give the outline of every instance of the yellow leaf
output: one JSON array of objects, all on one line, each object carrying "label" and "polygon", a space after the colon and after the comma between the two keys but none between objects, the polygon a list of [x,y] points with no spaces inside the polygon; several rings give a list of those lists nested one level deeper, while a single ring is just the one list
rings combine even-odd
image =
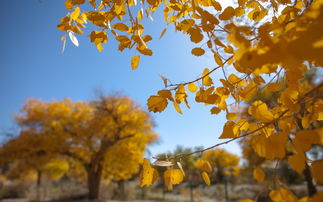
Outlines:
[{"label": "yellow leaf", "polygon": [[150,96],[150,97],[147,101],[147,103],[149,111],[156,112],[161,112],[167,107],[168,103],[167,99],[163,97],[159,96]]},{"label": "yellow leaf", "polygon": [[225,47],[224,50],[227,54],[228,53],[233,54],[234,52],[233,47],[229,45],[230,46]]},{"label": "yellow leaf", "polygon": [[91,4],[94,9],[96,8],[96,0],[89,0],[90,5]]},{"label": "yellow leaf", "polygon": [[240,90],[239,91],[238,93],[242,100],[247,101],[245,102],[249,102],[254,96],[257,92],[258,91],[258,87],[257,84],[256,84],[252,82],[252,83],[249,84],[245,87]]},{"label": "yellow leaf", "polygon": [[235,10],[230,6],[228,7],[219,15],[219,19],[222,20],[227,20],[231,19],[234,15],[235,14]]},{"label": "yellow leaf", "polygon": [[271,122],[274,118],[274,117],[271,111],[269,111],[267,105],[261,101],[260,100],[256,100],[258,101],[253,102],[251,106],[249,106],[248,111],[248,113],[254,117],[256,119],[261,122],[267,123],[265,122]]},{"label": "yellow leaf", "polygon": [[215,38],[214,41],[215,44],[222,47],[227,47],[217,38]]},{"label": "yellow leaf", "polygon": [[227,113],[226,116],[227,120],[232,121],[236,120],[238,116],[238,113]]},{"label": "yellow leaf", "polygon": [[297,202],[309,202],[309,198],[307,197],[303,197],[299,199],[298,198]]},{"label": "yellow leaf", "polygon": [[252,20],[257,21],[259,21],[263,19],[267,14],[267,10],[265,9],[259,10],[255,9],[253,13],[253,11],[248,14],[248,18],[250,13],[251,16],[252,14]]},{"label": "yellow leaf", "polygon": [[195,48],[193,49],[192,49],[191,53],[196,56],[201,56],[206,52],[201,48]]},{"label": "yellow leaf", "polygon": [[65,3],[65,5],[66,9],[71,10],[72,9],[74,5],[72,0],[66,0]]},{"label": "yellow leaf", "polygon": [[209,86],[213,84],[213,82],[211,78],[209,76],[209,72],[210,72],[208,68],[205,68],[202,74],[203,79],[202,80],[202,84],[205,86]]},{"label": "yellow leaf", "polygon": [[140,22],[143,18],[143,9],[140,9],[138,12],[137,17]]},{"label": "yellow leaf", "polygon": [[188,90],[193,93],[197,91],[198,88],[196,84],[192,83],[188,84]]},{"label": "yellow leaf", "polygon": [[202,172],[202,177],[205,183],[209,186],[210,186],[211,182],[210,183],[210,179],[207,173],[205,172],[206,171]]},{"label": "yellow leaf", "polygon": [[155,182],[158,177],[158,173],[157,170],[151,167],[150,164],[149,160],[145,158],[143,162],[143,168],[140,174],[140,185],[141,187],[146,186],[150,186]]},{"label": "yellow leaf", "polygon": [[70,16],[72,20],[75,20],[79,17],[80,13],[80,8],[78,7],[77,6],[73,12],[72,12]]},{"label": "yellow leaf", "polygon": [[266,88],[268,90],[272,92],[276,92],[280,90],[281,90],[282,86],[278,83],[269,83]]},{"label": "yellow leaf", "polygon": [[175,110],[180,114],[182,114],[182,112],[178,103],[177,102],[173,102]]},{"label": "yellow leaf", "polygon": [[137,49],[141,54],[151,56],[153,54],[151,49],[146,48],[142,49],[138,48]]},{"label": "yellow leaf", "polygon": [[278,158],[281,159],[285,157],[286,153],[285,148],[288,140],[288,136],[286,133],[280,132],[281,133],[273,134],[268,137],[264,134],[253,136],[250,142],[251,146],[258,156],[271,160]]},{"label": "yellow leaf", "polygon": [[238,0],[238,2],[239,6],[244,7],[248,0]]},{"label": "yellow leaf", "polygon": [[214,54],[214,58],[216,62],[219,66],[223,66],[223,63],[220,56],[219,57],[219,53],[218,55],[215,51]]},{"label": "yellow leaf", "polygon": [[296,171],[301,174],[302,174],[302,173],[305,168],[305,162],[306,164],[305,160],[306,160],[304,153],[300,152],[301,153],[298,153],[294,155],[288,157],[288,162],[291,167]]},{"label": "yellow leaf", "polygon": [[234,74],[230,74],[228,78],[228,79],[231,83],[232,84],[237,87],[241,87],[245,85],[246,84],[245,80],[241,79]]},{"label": "yellow leaf", "polygon": [[172,94],[170,90],[164,89],[166,90],[162,90],[158,91],[158,95],[159,95],[172,101],[174,101],[174,100],[172,96]]},{"label": "yellow leaf", "polygon": [[175,94],[175,99],[177,103],[180,103],[186,99],[187,95],[183,84],[180,84],[177,89],[176,93]]},{"label": "yellow leaf", "polygon": [[311,166],[312,175],[315,180],[318,184],[323,184],[323,160],[320,160],[313,162]]},{"label": "yellow leaf", "polygon": [[211,110],[211,114],[217,114],[221,112],[221,111],[218,107],[215,107],[211,108],[210,112]]},{"label": "yellow leaf", "polygon": [[295,148],[299,153],[301,152],[305,152],[309,150],[311,148],[312,144],[321,144],[321,140],[320,133],[317,131],[319,130],[302,130],[298,132],[297,132],[295,137],[293,141],[292,142],[295,147]]},{"label": "yellow leaf", "polygon": [[254,202],[254,200],[248,199],[244,199],[242,200],[238,201],[240,202]]},{"label": "yellow leaf", "polygon": [[133,56],[131,60],[131,66],[133,70],[137,69],[138,65],[140,61],[140,56],[138,55],[134,56]]},{"label": "yellow leaf", "polygon": [[160,38],[162,38],[165,34],[167,30],[167,28],[164,28],[162,32],[161,33]]},{"label": "yellow leaf", "polygon": [[211,1],[214,8],[215,9],[218,11],[221,11],[222,9],[222,7],[220,3],[214,0],[212,1]]},{"label": "yellow leaf", "polygon": [[315,194],[315,195],[310,198],[309,202],[322,202],[323,200],[323,191],[321,191]]},{"label": "yellow leaf", "polygon": [[266,176],[265,173],[262,168],[256,167],[258,168],[254,168],[253,173],[253,177],[256,181],[261,182],[263,182],[264,181]]},{"label": "yellow leaf", "polygon": [[203,159],[201,159],[201,158],[197,160],[194,165],[196,168],[202,171],[209,173],[211,173],[213,169],[212,168],[211,164],[207,161]]},{"label": "yellow leaf", "polygon": [[200,29],[196,28],[192,28],[188,30],[189,35],[190,33],[190,38],[192,42],[196,43],[200,43],[198,42],[202,41],[203,37],[203,34],[202,34]]},{"label": "yellow leaf", "polygon": [[245,14],[245,10],[241,7],[237,7],[234,12],[234,14],[236,17],[240,17]]},{"label": "yellow leaf", "polygon": [[112,26],[113,28],[123,32],[127,32],[129,30],[128,26],[122,23],[117,23]]},{"label": "yellow leaf", "polygon": [[253,0],[249,1],[248,1],[246,6],[249,8],[256,8],[260,5],[259,4],[257,1]]},{"label": "yellow leaf", "polygon": [[236,124],[232,121],[227,121],[224,126],[223,129],[223,131],[220,137],[218,138],[221,139],[234,138],[240,135],[238,134],[234,134],[233,129],[235,125]]},{"label": "yellow leaf", "polygon": [[174,184],[179,184],[183,181],[184,177],[184,176],[181,170],[179,169],[169,169],[164,172],[164,178],[165,184],[168,190],[172,190]]},{"label": "yellow leaf", "polygon": [[269,194],[270,197],[273,202],[280,202],[285,201],[292,202],[296,202],[297,200],[296,196],[290,191],[289,190],[284,188],[281,188],[277,190],[272,190]]}]

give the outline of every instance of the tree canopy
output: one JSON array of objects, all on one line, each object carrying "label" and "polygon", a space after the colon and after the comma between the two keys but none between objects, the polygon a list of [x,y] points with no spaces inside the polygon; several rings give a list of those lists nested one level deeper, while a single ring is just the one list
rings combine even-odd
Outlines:
[{"label": "tree canopy", "polygon": [[[22,112],[15,117],[21,128],[21,134],[16,138],[10,141],[4,146],[2,150],[10,155],[8,160],[16,153],[22,154],[21,158],[33,159],[33,155],[41,154],[42,159],[47,163],[49,156],[62,156],[69,160],[69,163],[77,164],[81,173],[88,178],[89,198],[97,198],[101,179],[119,180],[128,179],[138,172],[139,166],[141,162],[148,144],[150,144],[157,140],[157,135],[153,130],[153,121],[149,114],[141,109],[134,101],[127,97],[123,96],[108,96],[102,97],[91,102],[74,102],[69,99],[58,101],[46,102],[41,100],[31,99],[27,101],[23,107]],[[39,157],[35,160],[40,163]]]}]

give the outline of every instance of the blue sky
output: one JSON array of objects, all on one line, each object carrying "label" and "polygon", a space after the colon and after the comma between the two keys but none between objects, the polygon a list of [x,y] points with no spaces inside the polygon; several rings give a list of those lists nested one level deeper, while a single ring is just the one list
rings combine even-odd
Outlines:
[{"label": "blue sky", "polygon": [[[172,31],[170,26],[164,37],[159,40],[159,35],[166,26],[160,11],[154,17],[154,21],[147,20],[145,32],[150,34],[154,39],[149,45],[155,54],[151,57],[141,57],[140,66],[136,71],[130,69],[130,57],[136,54],[133,50],[121,52],[117,51],[117,44],[111,36],[108,43],[104,45],[104,51],[99,53],[87,36],[89,29],[84,36],[77,36],[80,44],[77,49],[68,39],[65,53],[61,53],[62,43],[59,38],[64,34],[56,29],[59,19],[67,13],[65,9],[63,0],[27,0],[19,1],[1,0],[0,25],[1,29],[0,36],[1,45],[0,50],[0,89],[1,93],[0,118],[0,129],[5,131],[14,125],[13,120],[14,113],[19,112],[23,103],[30,97],[43,99],[47,101],[58,100],[69,97],[73,100],[89,100],[94,98],[94,89],[102,89],[106,92],[119,91],[132,98],[145,109],[147,109],[146,102],[147,98],[163,88],[163,83],[158,74],[159,73],[176,83],[195,79],[206,67],[211,68],[215,66],[213,58],[207,55],[200,57],[192,56],[190,52],[194,45],[190,43],[188,37]],[[210,115],[209,107],[193,102],[193,94],[190,94],[191,108],[189,111],[182,105],[183,115],[178,114],[171,105],[162,113],[152,114],[157,124],[156,130],[160,136],[160,143],[149,148],[152,154],[173,150],[177,144],[190,147],[201,146],[207,147],[220,142],[217,138],[221,133],[225,118],[223,114],[215,116]],[[239,146],[235,143],[224,146],[231,152],[240,154]]]}]

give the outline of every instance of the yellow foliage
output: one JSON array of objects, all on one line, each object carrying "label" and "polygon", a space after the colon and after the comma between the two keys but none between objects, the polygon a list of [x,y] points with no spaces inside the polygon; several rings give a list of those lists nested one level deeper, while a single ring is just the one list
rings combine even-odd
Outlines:
[{"label": "yellow foliage", "polygon": [[316,161],[312,163],[311,168],[312,173],[313,177],[318,184],[323,184],[323,176],[322,172],[323,166],[323,160],[318,160],[320,161]]},{"label": "yellow foliage", "polygon": [[289,201],[291,202],[295,201],[296,202],[297,200],[296,196],[289,190],[284,188],[279,188],[281,189],[273,190],[269,193],[269,195],[270,197],[273,202]]},{"label": "yellow foliage", "polygon": [[146,186],[150,186],[155,182],[158,177],[158,173],[157,170],[151,167],[150,164],[149,160],[145,159],[143,161],[143,166],[142,170],[140,174],[140,185],[141,187]]},{"label": "yellow foliage", "polygon": [[211,181],[210,183],[210,179],[207,173],[208,172],[203,171],[202,174],[202,179],[204,180],[205,184],[209,185],[210,187]]},{"label": "yellow foliage", "polygon": [[273,134],[268,137],[264,134],[253,136],[250,143],[255,152],[261,157],[271,160],[276,159],[276,158],[280,159],[284,158],[286,154],[285,149],[288,140],[288,136],[286,133],[280,132],[282,133]]},{"label": "yellow foliage", "polygon": [[[62,31],[68,33],[73,43],[79,45],[75,34],[83,34],[84,24],[87,21],[100,31],[92,31],[90,35],[91,40],[101,52],[103,48],[102,44],[108,41],[108,33],[113,35],[119,44],[118,50],[130,49],[135,48],[137,52],[150,57],[153,52],[148,48],[148,44],[152,37],[144,34],[145,26],[143,18],[145,13],[148,18],[163,5],[164,19],[168,25],[172,23],[175,30],[189,36],[191,42],[196,43],[196,47],[192,51],[192,55],[201,56],[209,49],[217,66],[209,69],[205,68],[194,81],[168,85],[168,79],[162,77],[165,85],[165,89],[150,97],[147,102],[149,111],[156,112],[164,111],[170,100],[177,112],[182,113],[180,105],[183,101],[189,108],[188,95],[185,89],[195,94],[195,101],[209,105],[211,114],[218,114],[222,111],[226,113],[227,121],[219,138],[228,139],[250,136],[250,145],[258,155],[268,160],[281,159],[286,159],[286,145],[291,146],[295,154],[288,157],[289,164],[299,173],[303,172],[307,157],[303,153],[309,151],[313,145],[323,145],[323,133],[318,121],[323,120],[322,84],[315,80],[307,82],[306,73],[317,67],[323,67],[322,50],[323,4],[322,0],[309,1],[272,0],[268,1],[240,0],[233,6],[224,7],[223,3],[215,0],[172,1],[164,1],[151,0],[143,2],[136,18],[131,13],[132,9],[137,9],[135,1],[102,1],[97,8],[94,0],[89,1],[93,8],[85,12],[84,0],[67,0],[64,5],[71,13],[62,18],[57,28]],[[275,201],[285,200],[294,202],[296,198],[288,189],[278,189],[270,193],[270,197]],[[89,119],[88,113],[83,111],[94,110],[90,107],[86,106],[76,115],[73,110],[61,108],[64,113],[78,117],[79,122]],[[58,120],[51,120],[48,124],[56,132],[64,133],[64,124]],[[234,111],[230,109],[232,101],[241,108],[248,105],[248,113]],[[131,63],[132,68],[136,69],[139,63],[139,56],[134,56]],[[77,147],[72,149],[87,157],[88,153]],[[316,170],[320,163],[313,163],[312,169]],[[62,113],[56,109],[48,109],[56,112],[58,116]],[[161,33],[160,38],[166,33],[166,27]],[[123,120],[132,120],[124,115]],[[125,34],[118,36],[117,31]],[[213,9],[215,14],[209,13]],[[222,76],[214,72],[221,72]],[[40,112],[34,112],[36,116]],[[316,177],[320,182],[320,177]]]},{"label": "yellow foliage", "polygon": [[137,69],[138,65],[140,61],[140,56],[138,55],[134,56],[133,56],[131,60],[131,67],[133,70]]},{"label": "yellow foliage", "polygon": [[175,184],[179,184],[183,181],[184,177],[183,172],[179,169],[169,169],[164,172],[164,178],[165,184],[168,190],[173,190],[173,185]]},{"label": "yellow foliage", "polygon": [[263,182],[264,181],[266,176],[264,170],[258,167],[256,168],[254,168],[253,173],[253,177],[256,181],[261,182]]}]

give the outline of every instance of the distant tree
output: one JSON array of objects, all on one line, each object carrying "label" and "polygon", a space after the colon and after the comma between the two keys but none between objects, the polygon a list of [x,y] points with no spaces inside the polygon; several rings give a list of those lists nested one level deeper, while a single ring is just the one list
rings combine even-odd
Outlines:
[{"label": "distant tree", "polygon": [[[89,191],[88,198],[93,199],[98,199],[100,183],[102,178],[116,180],[128,179],[134,174],[138,172],[139,166],[142,161],[147,145],[152,143],[157,139],[157,135],[153,130],[153,123],[151,117],[129,98],[122,96],[106,96],[90,102],[73,102],[69,99],[65,99],[61,101],[45,102],[40,100],[32,99],[28,100],[24,105],[20,114],[16,116],[16,120],[21,127],[22,134],[36,135],[47,140],[48,144],[42,149],[51,153],[67,157],[77,164],[76,168],[82,168],[79,172],[87,177],[87,182]],[[35,148],[39,149],[36,144]]]},{"label": "distant tree", "polygon": [[[216,148],[217,149],[209,150],[203,153],[201,159],[200,157],[200,161],[207,161],[211,166],[214,170],[215,174],[215,181],[220,182],[224,182],[224,176],[227,175],[232,175],[236,176],[239,175],[239,169],[240,171],[239,164],[240,158],[236,155],[229,152],[224,149]],[[200,168],[202,166],[201,165],[198,160],[196,163],[196,167]]]},{"label": "distant tree", "polygon": [[62,159],[60,159],[55,151],[49,145],[51,144],[51,140],[46,136],[38,134],[31,134],[27,131],[23,131],[20,135],[16,137],[11,139],[0,147],[0,164],[7,164],[7,169],[5,173],[8,179],[23,179],[27,178],[36,179],[36,200],[39,201],[41,200],[40,190],[42,183],[42,179],[45,177],[51,180],[56,180],[62,177],[68,170],[68,163]]}]

